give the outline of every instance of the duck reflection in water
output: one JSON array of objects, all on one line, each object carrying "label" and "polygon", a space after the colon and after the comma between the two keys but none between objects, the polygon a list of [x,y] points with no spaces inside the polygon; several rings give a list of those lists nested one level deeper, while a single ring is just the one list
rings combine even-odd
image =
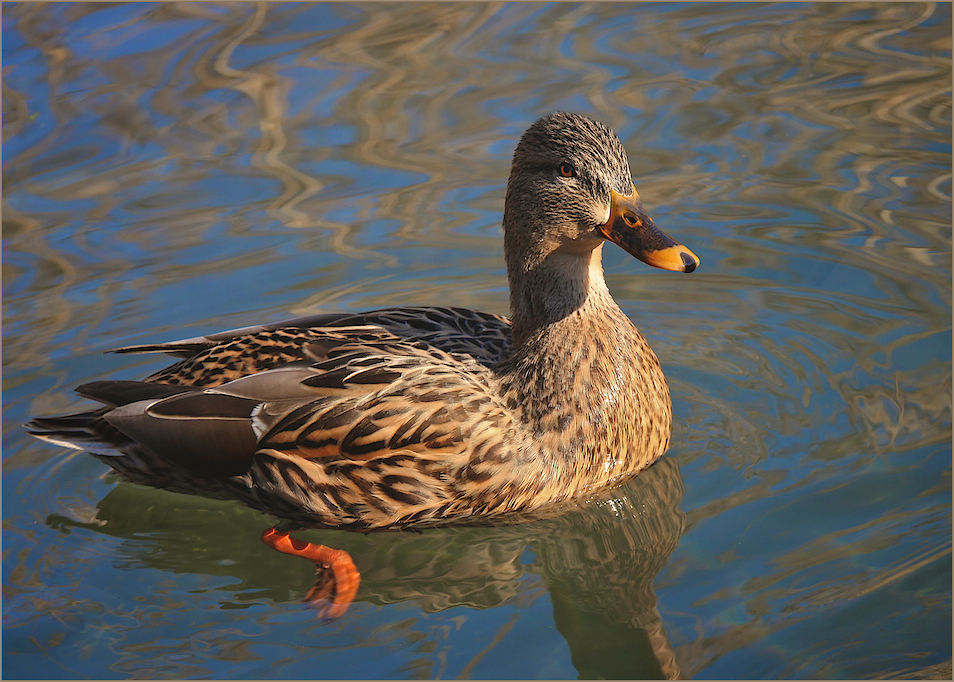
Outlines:
[{"label": "duck reflection in water", "polygon": [[[652,583],[685,532],[685,516],[679,508],[684,489],[677,461],[666,456],[636,478],[565,507],[561,515],[514,525],[364,535],[332,531],[335,544],[348,551],[364,571],[356,602],[381,605],[411,602],[430,614],[460,607],[483,609],[512,604],[524,607],[549,592],[556,626],[567,642],[574,666],[582,679],[677,679],[681,672],[664,629]],[[277,554],[262,555],[254,528],[265,520],[255,512],[226,503],[174,496],[122,483],[100,500],[93,519],[82,522],[60,516],[49,517],[48,524],[59,528],[80,527],[124,539],[116,551],[130,567],[232,578],[227,586],[214,588],[224,608],[248,608],[263,599],[294,603],[312,589],[309,574]],[[435,677],[437,670],[422,670],[424,677]],[[321,538],[330,531],[307,531]],[[420,636],[426,636],[428,624],[422,622]],[[327,579],[328,572],[319,572],[319,583]],[[497,637],[506,637],[506,623]]]}]

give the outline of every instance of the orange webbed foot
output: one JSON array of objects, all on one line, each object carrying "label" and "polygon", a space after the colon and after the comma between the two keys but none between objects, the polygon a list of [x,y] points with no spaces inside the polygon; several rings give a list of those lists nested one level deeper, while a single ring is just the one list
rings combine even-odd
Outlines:
[{"label": "orange webbed foot", "polygon": [[[360,574],[349,554],[345,551],[331,548],[292,538],[288,533],[272,528],[264,532],[261,538],[263,542],[277,551],[305,558],[331,571],[330,579],[324,574],[306,596],[308,603],[319,611],[319,617],[334,619],[343,615],[356,595],[360,582]],[[328,600],[333,592],[334,600]]]}]

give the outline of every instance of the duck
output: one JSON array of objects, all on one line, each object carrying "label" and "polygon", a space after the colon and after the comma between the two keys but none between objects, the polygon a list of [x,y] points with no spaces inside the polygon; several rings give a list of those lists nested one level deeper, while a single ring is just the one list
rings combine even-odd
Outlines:
[{"label": "duck", "polygon": [[330,312],[169,342],[122,347],[116,353],[163,353],[177,361],[140,381],[107,380],[81,384],[75,392],[100,404],[97,408],[70,415],[34,418],[25,427],[40,439],[93,454],[130,482],[182,493],[237,500],[282,520],[261,537],[273,549],[311,560],[328,575],[308,598],[328,618],[340,617],[357,593],[361,575],[348,553],[292,537],[293,529],[316,528],[373,531],[491,523],[566,503],[635,476],[663,455],[670,443],[672,408],[668,386],[656,354],[609,293],[602,266],[602,247],[609,241],[650,266],[676,272],[692,273],[701,262],[693,252],[661,231],[649,216],[634,185],[625,147],[615,133],[598,121],[575,113],[557,112],[536,120],[520,138],[513,156],[503,211],[504,250],[510,294],[510,317],[449,306],[388,307],[362,313]]}]

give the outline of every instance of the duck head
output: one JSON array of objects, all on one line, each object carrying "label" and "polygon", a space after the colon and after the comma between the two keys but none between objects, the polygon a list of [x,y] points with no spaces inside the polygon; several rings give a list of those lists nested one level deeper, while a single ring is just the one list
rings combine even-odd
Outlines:
[{"label": "duck head", "polygon": [[645,210],[633,183],[625,149],[617,136],[602,124],[580,115],[559,112],[537,120],[523,135],[515,151],[507,190],[504,217],[505,245],[508,268],[512,276],[530,272],[554,256],[588,256],[609,239],[637,258],[654,267],[681,272],[693,272],[700,260],[689,250],[658,229]]}]

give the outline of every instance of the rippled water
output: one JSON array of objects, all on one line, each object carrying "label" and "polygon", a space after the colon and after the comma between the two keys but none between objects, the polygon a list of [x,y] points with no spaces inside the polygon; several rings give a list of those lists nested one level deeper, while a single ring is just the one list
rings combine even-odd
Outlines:
[{"label": "rippled water", "polygon": [[[725,4],[463,4],[3,4],[3,673],[5,677],[694,677],[751,678],[951,675],[951,5],[915,3]],[[657,223],[700,255],[703,266],[690,276],[651,271],[616,248],[605,253],[609,287],[655,348],[670,381],[676,420],[671,451],[649,471],[560,518],[512,527],[371,535],[310,531],[304,537],[349,550],[365,576],[356,602],[339,621],[324,623],[300,602],[314,580],[308,563],[267,550],[257,539],[272,519],[235,504],[177,495],[119,482],[94,458],[34,441],[19,426],[28,416],[60,413],[82,405],[71,387],[97,378],[139,378],[162,364],[157,358],[101,355],[113,346],[178,338],[316,311],[435,302],[507,313],[507,295],[499,222],[510,157],[519,133],[538,116],[560,108],[589,114],[616,128],[627,148],[642,197]]]}]

